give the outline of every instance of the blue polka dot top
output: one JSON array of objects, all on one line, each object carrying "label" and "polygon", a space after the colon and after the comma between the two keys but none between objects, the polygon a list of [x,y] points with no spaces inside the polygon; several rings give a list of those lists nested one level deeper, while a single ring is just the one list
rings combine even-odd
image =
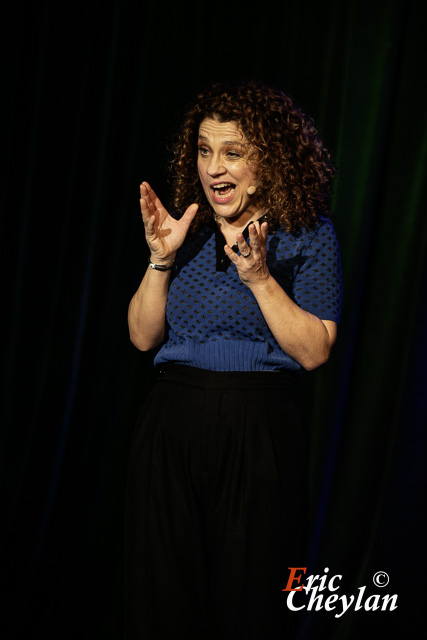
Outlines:
[{"label": "blue polka dot top", "polygon": [[[166,363],[181,364],[216,371],[246,371],[285,370],[301,372],[302,366],[282,350],[266,323],[253,294],[240,280],[236,269],[222,250],[225,242],[216,224],[208,225],[196,238],[186,241],[178,252],[169,290],[166,312],[167,324],[166,340],[154,360],[156,367]],[[324,320],[339,322],[341,310],[342,286],[340,255],[335,231],[330,220],[322,219],[313,230],[303,229],[293,234],[280,229],[269,233],[267,248],[267,263],[271,274],[297,305]]]}]

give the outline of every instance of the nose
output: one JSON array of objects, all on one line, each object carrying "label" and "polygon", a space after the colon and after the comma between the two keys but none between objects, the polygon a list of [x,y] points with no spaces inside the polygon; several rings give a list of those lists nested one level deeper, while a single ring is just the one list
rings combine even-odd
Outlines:
[{"label": "nose", "polygon": [[207,172],[209,176],[213,177],[224,174],[226,170],[225,166],[221,163],[221,156],[214,154],[211,158],[207,168]]}]

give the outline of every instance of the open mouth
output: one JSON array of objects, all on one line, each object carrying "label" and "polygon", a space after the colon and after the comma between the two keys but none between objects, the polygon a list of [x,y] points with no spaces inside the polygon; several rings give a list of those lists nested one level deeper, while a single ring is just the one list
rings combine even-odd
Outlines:
[{"label": "open mouth", "polygon": [[213,197],[216,202],[221,203],[227,202],[233,198],[236,187],[233,183],[227,182],[221,182],[223,183],[218,183],[211,186]]}]

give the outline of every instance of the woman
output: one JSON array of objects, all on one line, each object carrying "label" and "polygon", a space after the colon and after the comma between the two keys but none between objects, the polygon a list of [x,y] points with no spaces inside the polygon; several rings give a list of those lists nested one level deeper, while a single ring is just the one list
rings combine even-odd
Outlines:
[{"label": "woman", "polygon": [[154,361],[159,370],[159,378],[140,415],[130,455],[127,518],[127,638],[199,637],[204,638],[291,638],[295,620],[287,609],[284,589],[290,566],[303,566],[307,516],[306,453],[300,418],[293,399],[293,378],[305,370],[313,370],[327,361],[336,338],[341,302],[341,281],[339,251],[330,218],[329,197],[334,168],[312,122],[284,93],[251,81],[235,86],[213,85],[188,110],[174,149],[174,207],[184,214],[169,214],[146,181],[140,187],[140,204],[150,256],[149,267],[129,306],[130,340],[143,351],[161,346]]}]

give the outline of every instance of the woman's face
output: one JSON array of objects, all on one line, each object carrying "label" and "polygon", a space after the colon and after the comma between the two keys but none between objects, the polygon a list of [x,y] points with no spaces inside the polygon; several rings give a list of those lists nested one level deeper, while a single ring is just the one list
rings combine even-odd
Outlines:
[{"label": "woman's face", "polygon": [[199,177],[208,201],[216,214],[228,220],[232,223],[246,224],[253,219],[257,218],[260,208],[256,203],[256,196],[248,194],[247,189],[258,185],[255,166],[248,163],[250,150],[242,133],[234,121],[222,123],[208,117],[200,123],[198,143],[198,169]]}]

